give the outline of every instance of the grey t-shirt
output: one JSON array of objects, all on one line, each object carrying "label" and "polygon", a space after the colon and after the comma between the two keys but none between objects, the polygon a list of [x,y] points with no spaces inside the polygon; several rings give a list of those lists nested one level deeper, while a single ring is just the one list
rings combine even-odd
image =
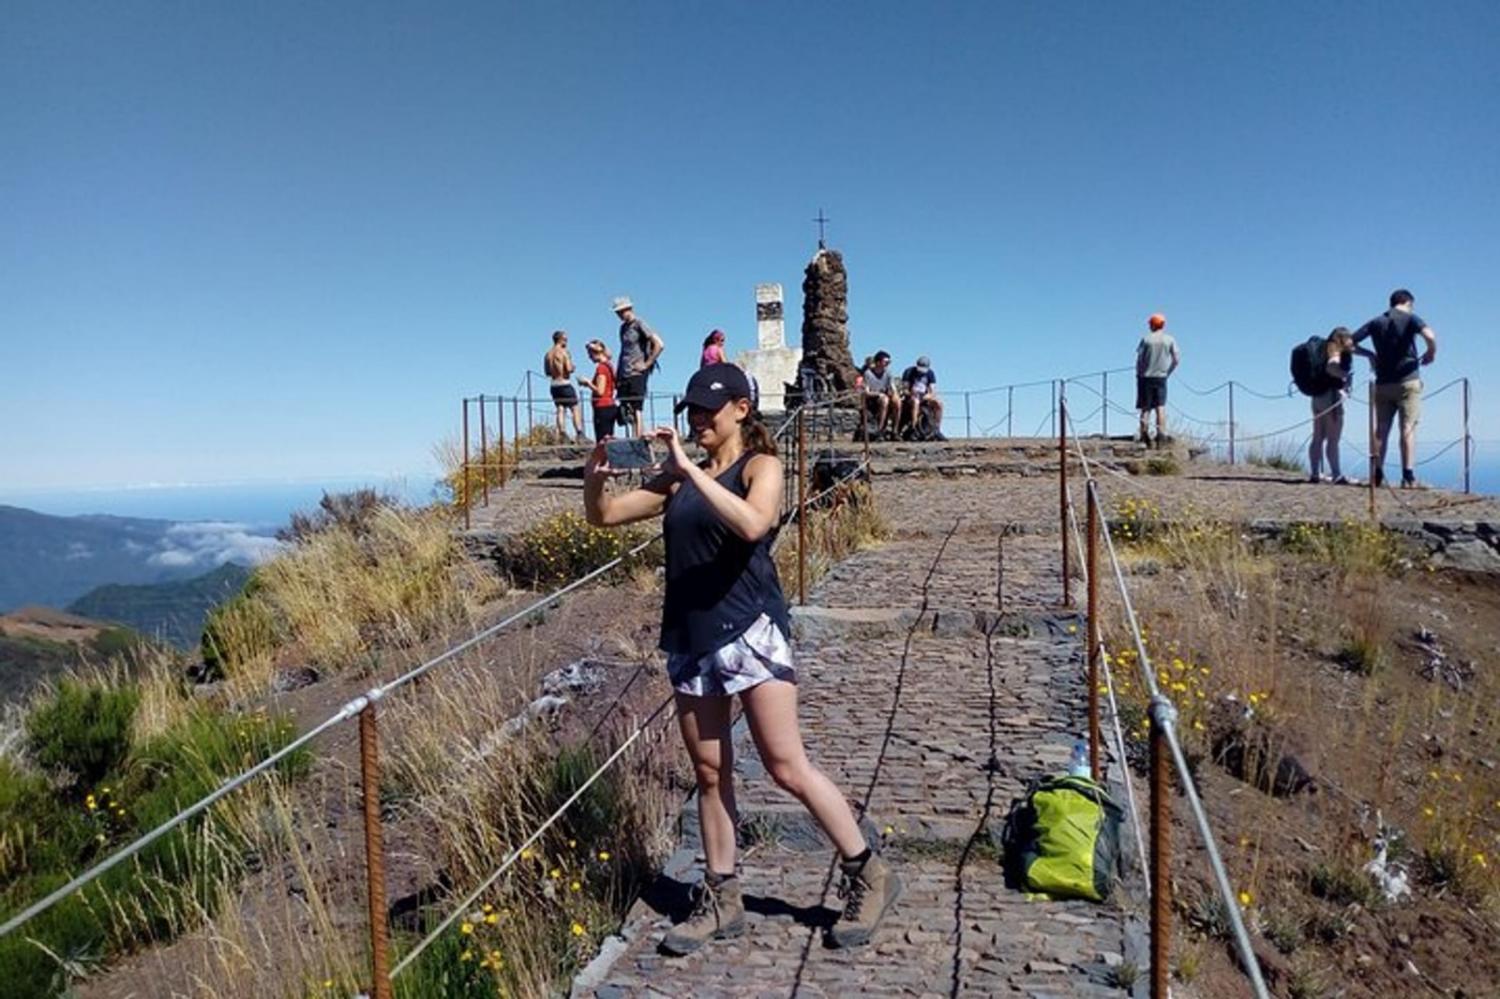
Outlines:
[{"label": "grey t-shirt", "polygon": [[625,378],[639,373],[647,354],[650,338],[655,335],[653,330],[638,317],[634,317],[630,321],[621,323],[620,331],[621,347],[617,363],[617,378]]},{"label": "grey t-shirt", "polygon": [[1162,378],[1167,376],[1180,357],[1177,343],[1171,335],[1161,331],[1153,331],[1142,337],[1137,349],[1137,374],[1143,377]]},{"label": "grey t-shirt", "polygon": [[866,369],[864,373],[864,381],[865,393],[869,395],[884,395],[890,392],[894,375],[892,368],[888,365],[883,375],[875,372],[873,368]]}]

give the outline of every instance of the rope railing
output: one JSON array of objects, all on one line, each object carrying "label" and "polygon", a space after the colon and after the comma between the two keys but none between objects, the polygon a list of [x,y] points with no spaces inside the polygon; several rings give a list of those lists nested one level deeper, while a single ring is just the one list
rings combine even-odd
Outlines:
[{"label": "rope railing", "polygon": [[[1097,480],[1078,434],[1064,411],[1062,433],[1072,442],[1095,505],[1108,558],[1121,603],[1124,623],[1137,655],[1144,687],[1150,694],[1150,715],[1153,738],[1162,738],[1170,754],[1205,850],[1215,883],[1230,923],[1232,936],[1242,964],[1257,997],[1270,998],[1238,904],[1238,900],[1176,733],[1177,708],[1160,690],[1126,580],[1113,541],[1110,519],[1097,502]],[[1157,919],[1168,919],[1169,900],[1159,897],[1160,887],[1168,883],[1164,871],[1152,870],[1156,888],[1152,893],[1153,965],[1153,987],[1159,982],[1164,994],[1166,980],[1165,949],[1156,938]],[[1163,832],[1154,826],[1166,810],[1160,806],[1168,792],[1153,779],[1153,837]],[[1153,864],[1165,863],[1153,850]]]}]

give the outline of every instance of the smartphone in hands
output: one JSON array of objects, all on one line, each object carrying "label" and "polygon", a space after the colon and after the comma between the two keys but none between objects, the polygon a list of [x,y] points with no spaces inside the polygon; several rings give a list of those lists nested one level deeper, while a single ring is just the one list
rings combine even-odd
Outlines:
[{"label": "smartphone in hands", "polygon": [[642,438],[610,439],[604,442],[605,450],[605,457],[609,467],[614,470],[628,470],[648,468],[658,464],[653,456],[649,440]]}]

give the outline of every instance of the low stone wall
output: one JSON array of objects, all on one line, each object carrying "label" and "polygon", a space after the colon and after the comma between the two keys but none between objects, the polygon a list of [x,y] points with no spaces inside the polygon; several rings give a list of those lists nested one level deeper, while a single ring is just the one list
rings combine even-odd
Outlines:
[{"label": "low stone wall", "polygon": [[[1447,521],[1406,519],[1385,521],[1382,525],[1384,530],[1402,537],[1417,545],[1440,567],[1475,572],[1500,574],[1500,523],[1489,521]],[[1333,520],[1318,521],[1263,518],[1248,523],[1247,528],[1252,536],[1267,540],[1281,540],[1293,526],[1338,527],[1344,522]]]}]

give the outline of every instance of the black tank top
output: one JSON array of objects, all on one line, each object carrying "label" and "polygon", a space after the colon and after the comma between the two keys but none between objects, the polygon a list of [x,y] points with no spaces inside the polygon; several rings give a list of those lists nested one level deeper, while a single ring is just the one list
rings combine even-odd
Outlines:
[{"label": "black tank top", "polygon": [[[737,639],[764,613],[790,636],[788,609],[770,553],[775,529],[756,542],[747,542],[729,530],[691,480],[684,480],[668,501],[664,516],[666,593],[663,606],[660,648],[670,653],[711,653]],[[742,473],[755,452],[746,453],[715,480],[742,499],[749,494]]]}]

